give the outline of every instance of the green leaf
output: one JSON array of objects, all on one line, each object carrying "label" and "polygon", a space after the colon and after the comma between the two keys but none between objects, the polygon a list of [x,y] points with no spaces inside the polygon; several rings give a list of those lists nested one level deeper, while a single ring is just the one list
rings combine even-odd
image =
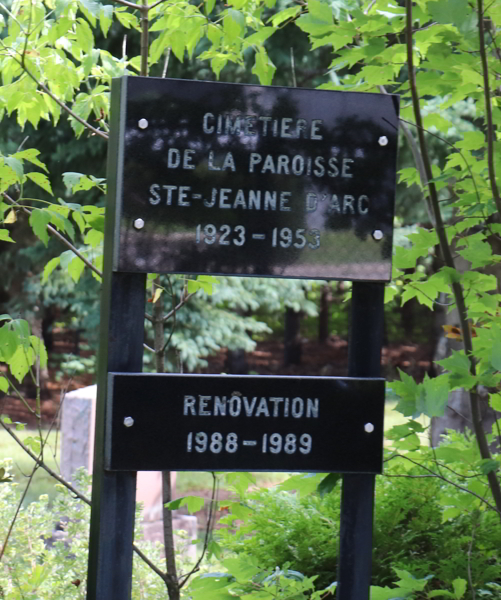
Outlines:
[{"label": "green leaf", "polygon": [[501,371],[501,337],[498,333],[492,347],[491,364],[497,371]]},{"label": "green leaf", "polygon": [[445,445],[441,445],[435,449],[435,454],[437,458],[445,463],[452,463],[461,462],[463,459],[462,455],[461,450],[453,446]]},{"label": "green leaf", "polygon": [[308,0],[307,4],[310,15],[323,22],[328,23],[333,25],[333,16],[332,9],[329,3],[321,2],[317,0]]},{"label": "green leaf", "polygon": [[289,7],[284,10],[279,12],[272,17],[271,21],[274,27],[276,27],[287,20],[291,18],[295,18],[301,11],[301,6],[295,6],[293,7]]},{"label": "green leaf", "polygon": [[31,214],[29,218],[29,222],[35,234],[44,244],[47,248],[49,237],[47,227],[51,220],[51,215],[46,211],[42,209],[34,209]]},{"label": "green leaf", "polygon": [[265,49],[262,45],[256,53],[255,59],[255,63],[252,69],[252,73],[256,75],[259,79],[261,85],[271,85],[276,68],[269,58]]},{"label": "green leaf", "polygon": [[96,248],[100,245],[104,238],[103,233],[95,229],[91,229],[87,231],[84,240],[85,244],[89,244],[92,248]]},{"label": "green leaf", "polygon": [[81,173],[75,172],[64,172],[63,175],[63,181],[68,190],[74,192],[81,191],[81,190],[85,191],[97,186],[104,181],[103,179],[93,178]]},{"label": "green leaf", "polygon": [[321,481],[326,478],[327,474],[317,473],[304,473],[306,474],[293,475],[279,485],[278,489],[285,491],[290,491],[295,490],[301,498],[302,496],[308,495],[316,491]]},{"label": "green leaf", "polygon": [[83,9],[84,9],[94,17],[97,17],[99,14],[101,6],[99,3],[94,0],[78,0],[81,5]]},{"label": "green leaf", "polygon": [[317,491],[321,497],[333,491],[342,477],[339,473],[330,473],[317,485]]},{"label": "green leaf", "polygon": [[60,263],[60,257],[56,257],[52,259],[44,266],[42,283],[46,283],[46,282],[51,274],[54,270]]},{"label": "green leaf", "polygon": [[76,255],[69,264],[67,268],[69,274],[74,281],[78,282],[83,272],[85,267],[85,263]]},{"label": "green leaf", "polygon": [[4,158],[4,162],[15,172],[20,182],[22,179],[24,174],[24,170],[22,162],[13,156],[9,156]]},{"label": "green leaf", "polygon": [[242,12],[232,9],[228,9],[223,19],[223,30],[226,37],[229,41],[234,41],[243,34],[245,26],[245,17]]},{"label": "green leaf", "polygon": [[459,600],[464,596],[466,589],[466,584],[467,584],[466,580],[461,578],[456,578],[452,583],[454,591],[455,597],[458,600]]},{"label": "green leaf", "polygon": [[196,496],[186,496],[177,499],[166,504],[167,508],[170,510],[176,510],[182,506],[187,506],[188,512],[193,513],[198,512],[203,507],[204,503],[204,498]]},{"label": "green leaf", "polygon": [[387,587],[371,586],[370,589],[370,600],[402,600],[408,595],[405,590],[403,590],[400,588],[391,588]]},{"label": "green leaf", "polygon": [[124,27],[128,29],[132,27],[138,27],[138,20],[136,16],[131,13],[125,11],[115,10],[115,15],[118,20]]},{"label": "green leaf", "polygon": [[482,459],[479,466],[481,471],[483,475],[488,475],[488,473],[497,471],[500,467],[500,465],[498,461],[493,459]]},{"label": "green leaf", "polygon": [[274,27],[264,27],[255,33],[249,36],[244,39],[244,46],[245,48],[249,47],[253,45],[259,46],[265,42],[277,29]]},{"label": "green leaf", "polygon": [[212,11],[214,8],[216,1],[217,0],[204,0],[205,12],[206,16],[209,16]]},{"label": "green leaf", "polygon": [[19,341],[17,335],[6,325],[0,328],[0,356],[5,362],[9,362],[16,350],[18,346]]},{"label": "green leaf", "polygon": [[170,42],[172,50],[177,59],[181,62],[183,62],[186,45],[186,41],[184,32],[178,29],[171,32],[170,37]]},{"label": "green leaf", "polygon": [[82,50],[84,54],[88,55],[91,53],[94,46],[94,39],[92,31],[88,23],[84,19],[80,18],[76,22],[75,27],[76,35],[78,44]]},{"label": "green leaf", "polygon": [[34,350],[37,357],[39,357],[41,367],[44,368],[47,366],[48,356],[46,348],[44,342],[36,336],[32,335],[29,338],[32,346]]},{"label": "green leaf", "polygon": [[499,393],[489,394],[489,398],[490,406],[495,410],[501,412],[501,394]]},{"label": "green leaf", "polygon": [[392,301],[394,298],[399,292],[398,288],[394,285],[390,284],[392,285],[386,285],[385,288],[384,303],[386,304]]},{"label": "green leaf", "polygon": [[446,405],[448,400],[449,390],[449,383],[447,374],[432,379],[426,374],[423,382],[419,386],[418,395],[416,401],[416,408],[419,412],[431,417],[435,416],[439,417],[444,415]]},{"label": "green leaf", "polygon": [[469,389],[475,385],[476,381],[475,377],[470,372],[471,365],[470,361],[463,351],[458,351],[452,350],[451,356],[447,358],[436,362],[449,372],[449,380],[452,388],[458,388],[462,387]]},{"label": "green leaf", "polygon": [[392,387],[394,391],[400,398],[398,405],[396,406],[396,410],[400,412],[405,416],[418,416],[419,414],[416,408],[416,400],[418,389],[418,385],[414,379],[399,369],[398,369],[401,381],[392,381]]},{"label": "green leaf", "polygon": [[7,229],[4,229],[0,228],[0,241],[7,242],[15,243],[13,239],[10,237],[9,232]]},{"label": "green leaf", "polygon": [[52,195],[53,194],[50,182],[48,178],[45,174],[36,172],[31,172],[26,174],[28,178],[32,180],[32,181]]},{"label": "green leaf", "polygon": [[454,594],[446,590],[433,590],[428,593],[428,598],[441,597],[455,598]]},{"label": "green leaf", "polygon": [[196,281],[191,279],[187,281],[187,289],[189,294],[196,293],[200,288],[200,284]]},{"label": "green leaf", "polygon": [[461,509],[456,507],[447,507],[442,514],[442,523],[444,523],[450,519],[454,519],[462,513]]},{"label": "green leaf", "polygon": [[453,23],[455,26],[460,27],[469,17],[469,9],[467,0],[441,0],[437,2],[429,2],[427,5],[429,12],[433,19],[440,23],[445,24]]},{"label": "green leaf", "polygon": [[5,394],[8,390],[9,386],[8,380],[3,376],[0,376],[0,392],[5,392]]},{"label": "green leaf", "polygon": [[88,224],[94,229],[98,231],[103,234],[105,233],[105,217],[103,216],[93,216],[95,217],[87,218],[87,220]]},{"label": "green leaf", "polygon": [[29,371],[35,360],[35,353],[32,347],[27,348],[22,345],[19,345],[14,354],[9,361],[9,366],[12,373],[19,383],[21,383],[25,376]]},{"label": "green leaf", "polygon": [[27,160],[33,164],[41,168],[48,173],[48,170],[45,164],[40,161],[37,157],[40,153],[40,151],[36,149],[28,149],[16,153],[13,155],[15,158]]},{"label": "green leaf", "polygon": [[415,577],[407,571],[396,568],[393,569],[399,578],[397,584],[400,588],[405,589],[409,592],[423,591],[427,584],[428,584],[429,578],[423,578],[419,579]]},{"label": "green leaf", "polygon": [[106,37],[110,27],[111,27],[113,21],[112,17],[113,17],[113,5],[105,5],[101,6],[101,10],[99,14],[99,20],[101,29],[103,33],[104,37]]}]

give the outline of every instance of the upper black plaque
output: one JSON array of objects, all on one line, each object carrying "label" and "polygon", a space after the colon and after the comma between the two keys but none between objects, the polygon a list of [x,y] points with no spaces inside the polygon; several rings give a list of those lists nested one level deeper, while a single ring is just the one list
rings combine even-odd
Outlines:
[{"label": "upper black plaque", "polygon": [[109,373],[108,410],[106,424],[105,466],[111,470],[283,471],[381,473],[383,454],[384,380],[351,378],[243,376]]},{"label": "upper black plaque", "polygon": [[125,77],[113,81],[112,94],[120,94],[120,130],[111,132],[120,139],[117,175],[114,270],[122,271],[226,274],[302,278],[390,281],[398,118],[398,98],[390,95],[287,88],[134,77]]}]

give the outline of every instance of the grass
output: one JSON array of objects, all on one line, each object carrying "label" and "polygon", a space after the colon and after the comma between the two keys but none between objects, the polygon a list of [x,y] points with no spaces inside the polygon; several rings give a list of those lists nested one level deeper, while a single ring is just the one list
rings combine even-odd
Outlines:
[{"label": "grass", "polygon": [[[25,485],[28,477],[33,469],[34,462],[24,451],[5,431],[0,431],[0,460],[11,459],[13,479],[21,485]],[[210,473],[204,472],[178,472],[176,486],[176,495],[184,495],[193,490],[211,489],[212,484],[212,477]],[[55,494],[55,483],[47,472],[42,469],[38,469],[31,484],[26,497],[25,504],[37,499],[41,494],[47,494],[52,498]],[[45,457],[48,466],[59,473],[59,465],[61,438],[53,430],[48,437]],[[396,425],[406,422],[408,418],[395,410],[397,402],[391,401],[386,403],[385,412],[385,431]],[[288,477],[286,473],[265,473],[261,472],[255,474],[258,486],[269,486],[276,485]],[[24,442],[27,438],[37,436],[37,432],[29,430],[15,432]],[[429,419],[422,417],[420,422],[426,427],[429,423]],[[426,437],[422,440],[426,442]]]}]

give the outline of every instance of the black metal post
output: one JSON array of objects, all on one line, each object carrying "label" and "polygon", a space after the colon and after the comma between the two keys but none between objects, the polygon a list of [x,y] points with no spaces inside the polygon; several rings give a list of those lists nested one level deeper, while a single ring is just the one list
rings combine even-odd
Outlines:
[{"label": "black metal post", "polygon": [[[369,600],[370,588],[372,552],[372,539],[375,481],[375,475],[343,475],[341,506],[340,550],[339,558],[337,600]],[[381,352],[383,333],[384,284],[356,282],[353,287],[351,314],[351,326],[349,352],[349,376],[358,377],[379,377],[381,369]]]},{"label": "black metal post", "polygon": [[132,574],[132,549],[134,526],[136,483],[136,472],[110,472],[104,470],[104,458],[107,404],[108,372],[140,372],[142,368],[146,278],[146,274],[116,273],[112,271],[115,229],[116,203],[121,194],[120,184],[121,178],[119,156],[123,149],[118,132],[123,126],[124,118],[120,111],[119,94],[112,94],[111,131],[108,152],[108,194],[101,303],[100,339],[98,359],[98,390],[96,408],[92,500],[87,591],[87,600],[129,600],[131,596]]}]

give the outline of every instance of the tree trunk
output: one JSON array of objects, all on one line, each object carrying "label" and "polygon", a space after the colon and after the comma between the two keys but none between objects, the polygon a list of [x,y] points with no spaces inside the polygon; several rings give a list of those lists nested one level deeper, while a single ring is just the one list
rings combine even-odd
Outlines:
[{"label": "tree trunk", "polygon": [[284,360],[285,366],[301,363],[302,345],[300,333],[300,325],[302,316],[302,312],[297,312],[290,308],[287,308],[285,315],[284,349]]},{"label": "tree trunk", "polygon": [[[164,542],[167,574],[168,576],[166,583],[168,591],[169,600],[179,600],[180,596],[179,582],[177,575],[175,556],[175,546],[172,519],[172,511],[167,508],[166,504],[172,500],[171,471],[164,471],[162,474],[162,504],[163,522]],[[156,371],[162,374],[165,370],[164,361],[165,353],[164,342],[165,336],[164,309],[163,294],[160,294],[153,306],[154,345],[156,366]],[[152,292],[154,297],[159,282],[158,277],[154,283]]]},{"label": "tree trunk", "polygon": [[325,284],[322,288],[320,299],[320,307],[318,323],[318,338],[319,342],[323,344],[327,342],[329,335],[329,308],[331,299],[330,288],[329,284]]},{"label": "tree trunk", "polygon": [[[433,417],[431,421],[431,444],[435,447],[441,443],[441,437],[449,429],[464,432],[467,428],[473,432],[472,415],[468,392],[461,388],[450,393],[444,416],[440,417]],[[433,360],[438,375],[442,371],[437,362],[451,355],[452,350],[459,351],[462,347],[462,343],[451,338],[447,338],[443,329],[443,325],[458,326],[458,317],[456,309],[449,311],[446,307],[438,305],[435,310],[437,334],[438,339]],[[497,419],[501,418],[501,413],[495,411],[488,405],[488,392],[480,385],[478,389],[483,427],[486,432],[490,433],[493,425]],[[470,269],[472,265],[461,257],[456,257],[455,262],[456,269],[462,273]],[[501,286],[501,269],[497,267],[488,269],[489,274],[495,275],[498,281],[498,291]],[[501,439],[491,445],[491,449],[497,451],[501,444]],[[440,300],[445,305],[449,300],[445,295],[441,293]]]}]

